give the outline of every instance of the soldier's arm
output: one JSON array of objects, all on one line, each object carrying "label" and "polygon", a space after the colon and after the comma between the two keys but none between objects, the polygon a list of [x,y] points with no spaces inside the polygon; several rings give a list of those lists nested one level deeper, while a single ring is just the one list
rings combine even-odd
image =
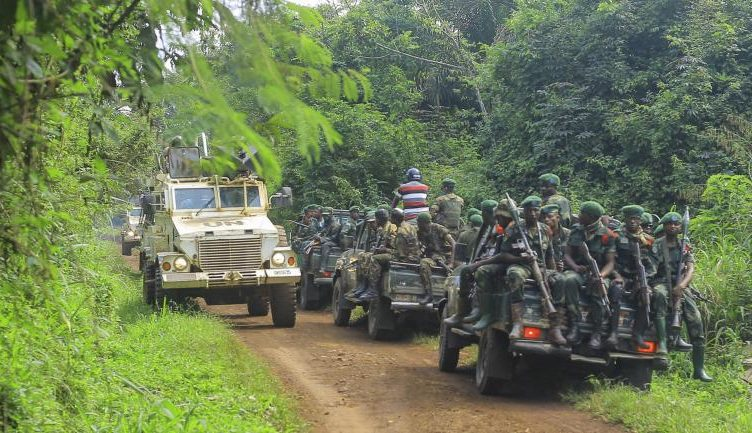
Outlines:
[{"label": "soldier's arm", "polygon": [[581,273],[587,268],[583,266],[577,264],[574,258],[574,247],[569,244],[565,246],[565,250],[564,261],[569,269],[571,269]]},{"label": "soldier's arm", "polygon": [[551,241],[549,239],[548,247],[545,252],[545,260],[546,268],[550,270],[556,270],[556,265],[554,257],[554,249]]},{"label": "soldier's arm", "polygon": [[687,288],[691,282],[693,278],[695,269],[694,262],[686,262],[686,269],[682,279],[678,285],[681,290],[683,290]]},{"label": "soldier's arm", "polygon": [[616,253],[611,251],[606,253],[606,262],[604,266],[600,269],[600,273],[602,278],[607,278],[615,269],[615,261]]}]

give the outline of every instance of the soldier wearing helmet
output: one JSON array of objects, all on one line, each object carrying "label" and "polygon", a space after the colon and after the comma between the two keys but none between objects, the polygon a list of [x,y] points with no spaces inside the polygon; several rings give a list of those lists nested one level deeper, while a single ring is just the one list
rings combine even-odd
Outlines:
[{"label": "soldier wearing helmet", "polygon": [[427,202],[429,187],[421,182],[422,178],[420,171],[416,168],[409,168],[406,173],[407,182],[400,185],[395,192],[395,196],[392,203],[392,208],[396,208],[399,203],[402,202],[404,214],[404,220],[413,223],[418,214],[425,212],[429,212],[429,208]]}]

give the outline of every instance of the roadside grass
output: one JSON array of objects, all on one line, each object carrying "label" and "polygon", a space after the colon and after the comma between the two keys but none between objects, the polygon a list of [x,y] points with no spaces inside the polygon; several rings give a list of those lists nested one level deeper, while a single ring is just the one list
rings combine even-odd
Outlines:
[{"label": "roadside grass", "polygon": [[3,306],[0,325],[6,350],[0,345],[0,361],[9,366],[9,375],[0,378],[0,431],[80,432],[297,432],[305,429],[292,404],[282,393],[280,385],[263,364],[235,339],[226,325],[204,313],[154,313],[140,301],[141,277],[126,266],[114,244],[100,242],[81,247],[71,259],[74,264],[62,270],[59,305],[30,306],[17,299],[11,304]]}]

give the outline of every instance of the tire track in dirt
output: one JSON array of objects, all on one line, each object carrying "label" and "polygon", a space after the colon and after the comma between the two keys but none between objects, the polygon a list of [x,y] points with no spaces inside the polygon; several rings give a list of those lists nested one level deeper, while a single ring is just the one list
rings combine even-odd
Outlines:
[{"label": "tire track in dirt", "polygon": [[594,419],[551,396],[511,397],[482,396],[476,392],[471,369],[466,368],[455,374],[443,373],[436,368],[436,351],[410,341],[378,342],[369,339],[363,327],[338,328],[333,325],[330,313],[321,312],[299,312],[296,328],[280,329],[272,327],[270,317],[249,317],[244,305],[206,307],[210,311],[231,323],[239,339],[264,359],[290,392],[297,397],[303,415],[314,433],[367,432],[524,432],[625,432],[622,428]]}]

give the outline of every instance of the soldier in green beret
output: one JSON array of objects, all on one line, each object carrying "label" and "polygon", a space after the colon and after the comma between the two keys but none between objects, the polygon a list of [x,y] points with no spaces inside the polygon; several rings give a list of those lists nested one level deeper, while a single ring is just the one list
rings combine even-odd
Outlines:
[{"label": "soldier in green beret", "polygon": [[568,199],[559,193],[558,189],[560,185],[560,178],[556,175],[552,173],[546,173],[538,177],[542,201],[542,205],[555,204],[559,204],[559,212],[562,225],[567,228],[571,226],[571,207]]},{"label": "soldier in green beret", "polygon": [[617,249],[616,268],[618,275],[615,279],[609,297],[611,301],[610,333],[606,343],[607,347],[614,348],[618,343],[618,327],[620,312],[620,302],[625,288],[629,288],[628,292],[633,294],[635,304],[641,304],[633,328],[633,341],[638,348],[646,348],[643,337],[647,328],[649,317],[645,314],[649,308],[642,304],[642,289],[647,290],[651,313],[654,321],[657,337],[657,355],[666,357],[666,330],[667,292],[660,287],[654,290],[649,287],[641,289],[636,255],[634,248],[637,243],[640,249],[640,262],[645,270],[646,278],[650,279],[656,274],[655,265],[649,256],[654,240],[652,236],[644,231],[642,227],[642,216],[646,213],[642,207],[637,205],[629,205],[621,208],[621,213],[624,217],[624,221],[618,235],[616,242]]},{"label": "soldier in green beret", "polygon": [[462,256],[454,258],[457,265],[469,262],[470,256],[475,247],[479,231],[483,223],[483,219],[481,215],[477,214],[469,217],[469,227],[461,232],[457,240],[457,244],[463,245],[462,252]]},{"label": "soldier in green beret", "polygon": [[[670,291],[674,299],[681,298],[682,317],[686,325],[692,348],[693,378],[706,382],[714,380],[704,370],[705,337],[701,315],[693,298],[686,292],[693,278],[695,269],[691,247],[687,242],[682,252],[679,237],[682,231],[682,216],[675,212],[668,212],[660,221],[665,229],[665,236],[656,240],[653,244],[651,254],[652,260],[656,263],[657,269],[654,280],[656,290]],[[675,284],[675,278],[681,266],[684,267],[683,279]]]},{"label": "soldier in green beret", "polygon": [[419,304],[425,305],[433,302],[432,273],[432,267],[437,266],[441,266],[445,268],[452,266],[453,260],[452,256],[454,249],[455,241],[446,227],[431,221],[431,217],[429,213],[420,213],[417,218],[417,234],[419,245],[421,251],[420,270],[421,281],[426,294],[418,300]]},{"label": "soldier in green beret", "polygon": [[[510,293],[512,328],[509,334],[509,339],[517,339],[522,338],[524,305],[524,281],[533,276],[533,262],[538,260],[538,265],[544,275],[556,273],[555,266],[554,251],[548,227],[539,221],[542,199],[537,196],[529,196],[521,202],[524,218],[521,222],[523,226],[512,225],[507,232],[501,247],[501,260],[508,265],[506,272],[506,281],[507,289]],[[561,327],[565,311],[563,305],[565,298],[557,293],[551,293],[552,301],[557,310],[549,313],[550,328],[547,333],[548,340],[557,345],[566,345],[567,341],[561,333]],[[528,254],[523,245],[523,236],[527,238],[527,243],[532,249],[535,255]]]},{"label": "soldier in green beret", "polygon": [[560,214],[559,212],[560,208],[558,204],[550,204],[543,206],[540,210],[543,222],[548,226],[551,231],[552,237],[552,243],[554,250],[554,257],[556,264],[556,268],[558,272],[563,272],[564,268],[564,248],[568,240],[570,232],[570,229],[562,226]]},{"label": "soldier in green beret", "polygon": [[296,222],[292,235],[292,247],[298,254],[303,255],[306,244],[311,241],[318,232],[319,226],[314,216],[316,213],[315,205],[309,204],[303,208],[303,213],[300,219]]},{"label": "soldier in green beret", "polygon": [[444,193],[435,199],[434,203],[430,208],[430,215],[433,221],[449,229],[450,233],[457,240],[461,226],[461,217],[464,206],[464,200],[453,192],[457,181],[450,178],[445,178],[442,183],[442,190]]},{"label": "soldier in green beret", "polygon": [[652,215],[648,212],[643,212],[641,218],[641,222],[640,224],[644,232],[652,236],[654,232],[654,225],[656,221],[654,220]]},{"label": "soldier in green beret", "polygon": [[564,263],[567,268],[562,277],[556,282],[557,288],[565,293],[569,317],[569,331],[566,337],[570,344],[579,343],[580,337],[578,322],[581,315],[579,307],[580,287],[588,282],[585,293],[590,306],[591,316],[593,323],[593,331],[588,346],[598,350],[601,346],[601,334],[603,330],[603,322],[606,311],[600,292],[598,275],[591,275],[588,258],[584,254],[583,244],[587,245],[590,254],[598,264],[600,277],[603,281],[607,290],[611,287],[611,278],[615,269],[616,243],[617,234],[604,225],[601,218],[605,212],[603,208],[599,203],[592,201],[586,201],[581,204],[579,216],[579,224],[574,225],[565,248]]}]

